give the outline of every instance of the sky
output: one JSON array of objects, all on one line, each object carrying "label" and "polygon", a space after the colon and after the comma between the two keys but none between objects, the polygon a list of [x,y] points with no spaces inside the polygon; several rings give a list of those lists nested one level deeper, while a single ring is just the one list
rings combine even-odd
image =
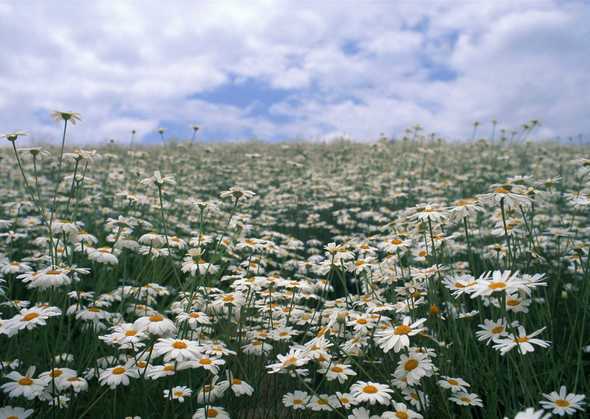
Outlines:
[{"label": "sky", "polygon": [[425,132],[458,139],[472,137],[473,121],[481,122],[477,136],[489,136],[494,119],[498,128],[515,129],[535,118],[542,123],[536,134],[541,137],[590,135],[590,1],[519,0],[439,1],[304,0],[192,1],[0,1],[0,132],[26,130],[34,141],[59,141],[60,126],[48,116],[53,109],[79,112],[83,120],[72,129],[69,141],[95,145],[113,139],[124,144],[130,140],[130,130],[137,130],[136,142],[153,143],[161,140],[157,128],[165,128],[165,139],[192,137],[192,124],[199,124],[198,141],[267,140],[301,140],[322,141],[342,137],[371,142],[381,135],[401,137],[405,129],[420,123]]}]

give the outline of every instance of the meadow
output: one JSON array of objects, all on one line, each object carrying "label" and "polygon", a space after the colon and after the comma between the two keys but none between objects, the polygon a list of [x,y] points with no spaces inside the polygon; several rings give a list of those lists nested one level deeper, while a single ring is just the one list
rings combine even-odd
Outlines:
[{"label": "meadow", "polygon": [[151,147],[114,143],[81,150],[74,145],[78,115],[64,112],[55,114],[65,130],[61,147],[25,147],[25,132],[4,134],[0,158],[0,418],[345,418],[357,419],[586,417],[586,398],[590,391],[590,147],[501,134],[459,143],[410,131],[404,139],[374,142],[201,144],[197,142],[171,142]]}]

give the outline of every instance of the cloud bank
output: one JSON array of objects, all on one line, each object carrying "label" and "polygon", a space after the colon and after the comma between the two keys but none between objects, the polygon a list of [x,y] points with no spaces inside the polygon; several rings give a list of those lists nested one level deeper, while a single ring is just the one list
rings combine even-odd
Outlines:
[{"label": "cloud bank", "polygon": [[198,136],[207,141],[235,139],[323,139],[342,134],[360,140],[373,140],[381,134],[402,136],[405,128],[419,123],[428,131],[453,138],[470,137],[473,121],[481,121],[480,133],[489,135],[492,120],[498,120],[498,128],[512,129],[533,118],[543,122],[537,134],[546,136],[590,134],[590,24],[588,3],[555,1],[376,2],[368,1],[320,2],[265,1],[207,2],[104,1],[90,2],[57,1],[0,3],[0,43],[4,58],[0,62],[0,131],[27,130],[38,140],[58,140],[59,128],[48,116],[53,109],[80,111],[84,121],[72,131],[73,140],[83,143],[98,143],[110,139],[127,142],[133,129],[139,141],[158,141],[157,127],[166,127],[166,137],[191,138],[193,122],[203,127]]}]

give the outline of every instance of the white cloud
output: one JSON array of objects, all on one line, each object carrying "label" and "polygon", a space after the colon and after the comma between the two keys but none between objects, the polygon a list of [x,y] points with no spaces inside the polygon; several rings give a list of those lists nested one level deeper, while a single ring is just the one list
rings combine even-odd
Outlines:
[{"label": "white cloud", "polygon": [[[59,129],[44,116],[52,109],[71,109],[81,113],[84,121],[72,131],[73,141],[96,142],[115,137],[126,142],[133,127],[143,136],[164,122],[187,127],[194,121],[203,125],[203,136],[212,131],[218,137],[236,138],[254,135],[261,138],[322,137],[341,132],[356,138],[375,138],[382,132],[400,134],[405,127],[418,123],[431,130],[452,136],[469,135],[471,122],[496,120],[510,128],[533,118],[542,120],[544,135],[565,135],[590,132],[590,122],[585,115],[590,105],[590,28],[590,12],[581,2],[533,1],[466,2],[452,8],[445,2],[363,3],[363,8],[351,3],[294,3],[285,1],[217,2],[174,1],[163,6],[161,2],[52,2],[0,4],[0,46],[4,54],[0,64],[0,131],[27,129],[38,138],[58,137]],[[248,77],[275,89],[286,89],[275,104],[256,96],[251,99],[268,105],[268,111],[225,103],[210,103],[190,97]]]}]

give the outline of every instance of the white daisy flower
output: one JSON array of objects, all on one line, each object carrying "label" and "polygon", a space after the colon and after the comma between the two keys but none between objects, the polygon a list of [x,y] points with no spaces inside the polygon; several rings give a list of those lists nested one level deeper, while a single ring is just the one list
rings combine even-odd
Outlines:
[{"label": "white daisy flower", "polygon": [[542,400],[540,403],[543,408],[551,411],[551,413],[561,416],[566,415],[572,415],[579,411],[583,411],[586,410],[582,407],[585,403],[584,400],[586,396],[581,394],[568,393],[565,386],[561,386],[559,392],[554,391],[548,394],[543,394],[546,400]]},{"label": "white daisy flower", "polygon": [[410,341],[409,337],[418,334],[426,329],[420,326],[427,320],[424,318],[419,319],[412,323],[410,316],[405,316],[402,322],[402,324],[392,328],[388,328],[384,330],[380,330],[375,333],[376,342],[383,350],[386,353],[393,349],[396,353],[401,351],[402,348],[406,348],[410,346]]},{"label": "white daisy flower", "polygon": [[163,392],[164,398],[167,399],[177,400],[178,402],[183,403],[185,399],[192,395],[192,390],[185,386],[176,386],[171,389],[164,389]]},{"label": "white daisy flower", "polygon": [[388,386],[383,384],[371,382],[358,381],[350,387],[350,392],[358,402],[369,402],[372,406],[376,403],[384,405],[389,405],[391,400],[391,394],[394,391]]}]

